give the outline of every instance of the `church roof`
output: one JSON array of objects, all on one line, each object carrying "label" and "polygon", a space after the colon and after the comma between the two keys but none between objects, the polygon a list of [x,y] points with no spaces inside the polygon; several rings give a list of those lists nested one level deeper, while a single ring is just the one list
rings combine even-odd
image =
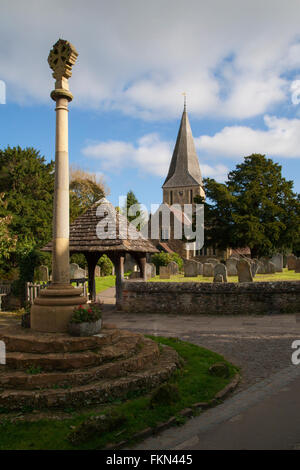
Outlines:
[{"label": "church roof", "polygon": [[[83,214],[77,218],[70,226],[70,232],[69,245],[71,253],[90,252],[107,252],[116,251],[154,253],[158,251],[149,239],[148,240],[137,230],[133,224],[129,223],[125,216],[116,211],[114,207],[107,199],[104,198],[94,204]],[[52,242],[50,242],[41,250],[46,251],[52,251]]]},{"label": "church roof", "polygon": [[199,162],[195,147],[194,141],[186,109],[184,106],[184,109],[176,142],[167,177],[162,187],[165,188],[169,188],[187,186],[203,185]]}]

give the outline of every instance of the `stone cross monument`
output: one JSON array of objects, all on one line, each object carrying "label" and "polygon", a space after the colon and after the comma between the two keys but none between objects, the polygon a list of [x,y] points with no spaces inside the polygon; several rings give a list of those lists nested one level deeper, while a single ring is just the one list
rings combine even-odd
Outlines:
[{"label": "stone cross monument", "polygon": [[72,67],[76,61],[78,54],[73,45],[65,40],[59,39],[50,52],[48,62],[55,78],[55,88],[51,93],[51,97],[56,103],[56,135],[55,158],[55,183],[53,217],[52,266],[52,284],[46,289],[42,290],[39,297],[35,299],[31,309],[31,328],[37,331],[52,332],[61,332],[67,330],[68,322],[75,306],[85,304],[87,299],[81,296],[83,290],[70,286],[69,259],[69,174],[68,151],[68,102],[74,98],[69,90],[68,80],[72,74]]}]

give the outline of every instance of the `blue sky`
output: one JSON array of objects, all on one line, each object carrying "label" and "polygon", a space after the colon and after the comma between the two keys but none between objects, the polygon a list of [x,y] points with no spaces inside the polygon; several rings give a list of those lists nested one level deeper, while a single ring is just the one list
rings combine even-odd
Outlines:
[{"label": "blue sky", "polygon": [[70,163],[103,176],[110,189],[109,199],[117,205],[119,196],[132,189],[143,204],[161,203],[161,189],[175,142],[183,106],[182,92],[186,91],[189,116],[203,175],[224,181],[228,172],[247,155],[256,152],[264,153],[282,165],[284,177],[294,180],[294,189],[300,193],[300,104],[297,99],[300,88],[300,34],[299,21],[300,5],[298,1],[289,0],[289,4],[275,0],[241,2],[233,0],[205,2],[190,0],[183,3],[176,0],[121,0],[101,1],[54,0],[50,3],[43,0],[1,0],[0,55],[0,78],[6,85],[6,104],[0,104],[0,146],[35,146],[48,161],[54,156],[55,107],[49,96],[54,84],[47,61],[49,50],[59,37],[70,40],[80,53],[69,84],[74,96],[69,115],[70,135],[69,141]]}]

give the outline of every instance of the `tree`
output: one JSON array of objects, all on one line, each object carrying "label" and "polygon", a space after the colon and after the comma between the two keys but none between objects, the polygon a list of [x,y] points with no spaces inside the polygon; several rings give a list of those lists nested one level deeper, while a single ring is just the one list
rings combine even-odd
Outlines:
[{"label": "tree", "polygon": [[172,254],[164,252],[160,252],[152,255],[151,260],[151,261],[156,267],[156,271],[158,275],[160,266],[167,266],[171,261],[175,261],[178,265],[180,271],[183,267],[183,261],[181,257],[176,253],[172,253]]},{"label": "tree", "polygon": [[[139,218],[139,222],[135,225],[138,231],[139,230],[140,231],[143,226],[145,222],[144,217],[144,215],[140,207],[140,204],[138,200],[132,190],[130,190],[127,194],[126,200],[125,207],[122,208],[122,213],[127,215],[127,220],[131,223],[137,219],[138,218]],[[130,215],[130,210],[131,206],[134,213],[134,215]]]},{"label": "tree", "polygon": [[79,168],[71,167],[70,174],[70,215],[71,221],[87,210],[93,204],[104,197],[110,192],[104,181],[103,177],[90,172],[85,171]]},{"label": "tree", "polygon": [[9,228],[11,234],[18,237],[18,245],[30,241],[35,245],[41,247],[51,238],[54,185],[54,162],[46,163],[44,157],[40,156],[39,152],[33,148],[22,149],[19,147],[9,148],[0,151],[0,192],[5,194],[4,198],[5,206],[0,207],[0,216],[12,216]]},{"label": "tree", "polygon": [[222,250],[229,246],[233,248],[247,246],[251,249],[251,257],[270,255],[276,251],[288,252],[300,237],[299,210],[299,197],[293,191],[293,182],[282,177],[280,165],[260,154],[253,154],[244,158],[243,163],[237,165],[235,169],[228,174],[228,181],[224,184],[218,183],[211,179],[206,179],[204,184],[207,198],[205,202],[205,237],[207,245],[214,245]]}]

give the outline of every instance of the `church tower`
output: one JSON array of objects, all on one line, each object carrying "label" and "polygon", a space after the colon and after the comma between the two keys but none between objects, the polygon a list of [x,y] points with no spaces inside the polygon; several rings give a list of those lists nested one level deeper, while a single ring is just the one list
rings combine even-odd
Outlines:
[{"label": "church tower", "polygon": [[170,205],[177,204],[192,204],[195,196],[198,195],[205,197],[205,193],[203,187],[203,182],[200,169],[198,157],[196,151],[185,103],[179,130],[168,173],[165,181],[163,185],[163,203]]}]

